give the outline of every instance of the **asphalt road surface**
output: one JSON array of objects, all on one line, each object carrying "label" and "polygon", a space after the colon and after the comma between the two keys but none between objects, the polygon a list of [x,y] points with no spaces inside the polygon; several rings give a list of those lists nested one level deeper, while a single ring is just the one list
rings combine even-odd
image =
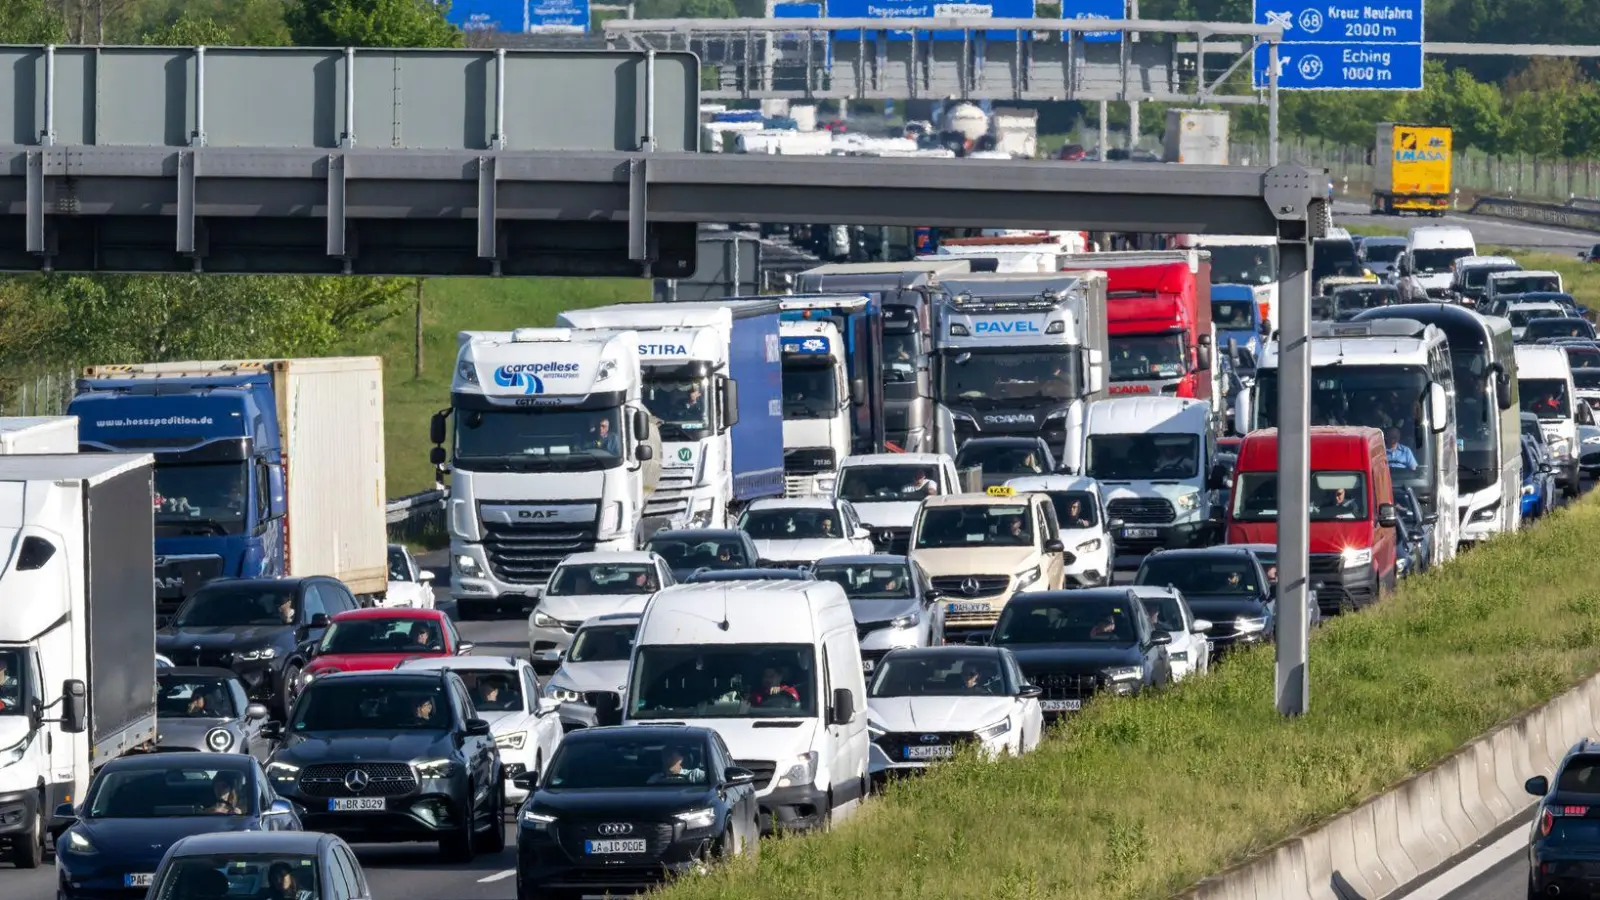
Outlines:
[{"label": "asphalt road surface", "polygon": [[1600,242],[1600,234],[1463,214],[1452,214],[1440,218],[1370,215],[1366,204],[1336,200],[1334,206],[1336,224],[1343,227],[1356,226],[1380,227],[1402,231],[1421,225],[1455,225],[1469,228],[1479,245],[1491,245],[1556,253],[1572,256]]}]

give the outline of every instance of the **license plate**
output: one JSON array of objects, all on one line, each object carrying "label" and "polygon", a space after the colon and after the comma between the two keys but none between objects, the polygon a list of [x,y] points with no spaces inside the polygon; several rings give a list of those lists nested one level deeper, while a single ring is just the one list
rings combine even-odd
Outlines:
[{"label": "license plate", "polygon": [[1157,529],[1151,528],[1124,528],[1122,531],[1122,536],[1130,539],[1153,539],[1157,537],[1159,533]]},{"label": "license plate", "polygon": [[622,854],[641,854],[646,852],[646,839],[616,839],[614,840],[594,840],[586,841],[586,853],[593,855]]},{"label": "license plate", "polygon": [[947,612],[954,613],[963,613],[986,612],[990,611],[990,605],[985,602],[955,602],[947,604]]},{"label": "license plate", "polygon": [[329,799],[329,811],[386,811],[386,798],[359,797],[354,798]]},{"label": "license plate", "polygon": [[153,873],[139,873],[137,874],[126,874],[124,878],[124,883],[125,887],[133,888],[150,887],[152,883]]},{"label": "license plate", "polygon": [[864,673],[871,673],[875,667],[875,661],[871,659],[862,659],[862,666]]},{"label": "license plate", "polygon": [[1041,710],[1050,712],[1075,711],[1081,708],[1081,700],[1043,700],[1041,703]]},{"label": "license plate", "polygon": [[939,745],[935,746],[906,746],[905,751],[905,758],[909,760],[920,760],[948,758],[954,756],[954,748],[949,745]]}]

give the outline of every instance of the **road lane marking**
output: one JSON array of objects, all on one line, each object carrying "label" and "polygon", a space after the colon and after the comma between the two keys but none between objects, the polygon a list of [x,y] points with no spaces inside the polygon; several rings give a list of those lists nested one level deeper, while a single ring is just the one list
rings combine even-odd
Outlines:
[{"label": "road lane marking", "polygon": [[1521,849],[1527,847],[1527,831],[1522,828],[1518,828],[1424,885],[1415,891],[1405,895],[1403,900],[1441,900],[1499,864],[1512,857]]},{"label": "road lane marking", "polygon": [[478,879],[478,883],[491,883],[500,881],[514,876],[516,873],[516,869],[507,869],[485,877]]}]

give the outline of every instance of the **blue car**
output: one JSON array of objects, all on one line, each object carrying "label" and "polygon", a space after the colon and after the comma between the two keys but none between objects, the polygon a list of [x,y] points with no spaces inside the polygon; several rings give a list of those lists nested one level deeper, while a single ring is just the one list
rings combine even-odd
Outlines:
[{"label": "blue car", "polygon": [[1523,436],[1522,466],[1523,476],[1521,491],[1521,517],[1526,520],[1536,519],[1548,512],[1555,492],[1551,463],[1541,461],[1535,444],[1531,438]]},{"label": "blue car", "polygon": [[56,841],[59,900],[112,897],[147,890],[168,848],[181,839],[195,835],[224,832],[300,830],[300,820],[293,806],[275,793],[258,762],[247,755],[176,751],[112,759],[96,774],[79,808],[66,803],[56,809],[56,817],[72,822]]}]

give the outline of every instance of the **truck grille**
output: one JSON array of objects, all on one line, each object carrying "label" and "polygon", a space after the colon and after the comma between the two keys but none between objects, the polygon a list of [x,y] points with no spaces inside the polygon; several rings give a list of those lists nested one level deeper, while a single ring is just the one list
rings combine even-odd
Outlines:
[{"label": "truck grille", "polygon": [[501,581],[513,584],[540,585],[546,582],[560,561],[570,554],[592,551],[597,543],[595,524],[521,524],[513,525],[485,522],[483,544],[492,574]]},{"label": "truck grille", "polygon": [[1313,575],[1339,575],[1342,570],[1342,557],[1337,554],[1311,554],[1309,558],[1309,573]]},{"label": "truck grille", "polygon": [[[338,763],[308,766],[299,779],[300,792],[309,797],[330,798],[400,796],[417,791],[418,783],[410,766],[402,763]],[[347,775],[357,770],[367,773],[368,782],[364,790],[352,791],[346,783]]]},{"label": "truck grille", "polygon": [[[953,602],[960,602],[967,599],[980,599],[1004,594],[1009,586],[1010,580],[1008,576],[981,575],[977,576],[948,576],[931,578],[932,588],[942,593],[943,598]],[[976,589],[971,593],[966,592],[966,583],[969,579],[975,583]]]},{"label": "truck grille", "polygon": [[223,575],[223,563],[220,556],[208,555],[155,557],[154,578],[158,615],[167,616],[174,614],[185,598],[207,582]]},{"label": "truck grille", "polygon": [[1112,518],[1117,518],[1128,524],[1168,524],[1174,521],[1175,513],[1170,501],[1159,498],[1120,498],[1111,501],[1108,505],[1108,515]]},{"label": "truck grille", "polygon": [[817,495],[812,477],[808,476],[786,476],[784,480],[784,497],[788,499],[804,498]]},{"label": "truck grille", "polygon": [[735,760],[735,765],[749,770],[755,774],[756,778],[754,786],[758,792],[766,789],[775,777],[776,763],[772,761],[752,760]]}]

